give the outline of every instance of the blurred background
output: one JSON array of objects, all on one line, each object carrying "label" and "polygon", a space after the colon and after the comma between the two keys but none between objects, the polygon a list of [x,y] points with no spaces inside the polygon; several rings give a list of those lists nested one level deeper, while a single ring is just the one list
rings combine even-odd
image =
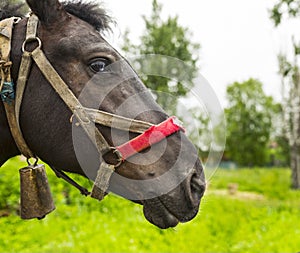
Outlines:
[{"label": "blurred background", "polygon": [[[300,246],[300,74],[299,70],[300,40],[300,0],[221,0],[183,1],[129,0],[125,1],[109,0],[100,2],[117,23],[112,26],[112,32],[103,34],[132,64],[161,106],[171,114],[178,115],[187,127],[187,133],[199,150],[199,154],[206,168],[208,188],[199,213],[193,221],[178,225],[175,229],[161,230],[148,223],[144,218],[141,207],[112,194],[101,203],[81,195],[77,190],[58,178],[47,168],[50,185],[57,209],[42,220],[22,221],[19,216],[19,182],[18,169],[27,165],[20,157],[12,158],[2,166],[0,176],[0,252],[237,252],[300,252]],[[150,54],[171,56],[184,62],[186,75],[182,78],[182,64],[165,67],[168,74],[173,72],[172,78],[146,74],[141,56]],[[213,95],[208,95],[207,101],[215,101],[211,105],[194,92],[199,85],[205,98],[205,89],[213,89]],[[92,186],[91,182],[77,176],[70,175],[88,188]],[[211,156],[215,157],[215,164],[208,163]],[[200,84],[199,75],[205,77]],[[164,62],[156,62],[160,67]],[[14,0],[5,2],[19,2]]]}]

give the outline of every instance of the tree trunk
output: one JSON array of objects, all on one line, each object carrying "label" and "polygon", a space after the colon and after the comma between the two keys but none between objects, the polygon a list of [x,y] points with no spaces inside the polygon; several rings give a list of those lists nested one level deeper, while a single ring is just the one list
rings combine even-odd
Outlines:
[{"label": "tree trunk", "polygon": [[[300,189],[300,78],[299,71],[298,67],[296,67],[294,71],[295,71],[293,78],[293,83],[294,83],[290,97],[291,99],[292,108],[291,113],[291,121],[292,119],[291,125],[292,129],[291,130],[291,138],[290,142],[291,154],[291,164],[292,176],[291,181],[292,179],[292,185],[291,185],[293,189]],[[297,66],[298,66],[295,59],[295,66]]]},{"label": "tree trunk", "polygon": [[294,62],[292,63],[287,60],[286,56],[279,56],[280,72],[282,76],[282,83],[283,113],[283,119],[286,136],[289,140],[290,154],[291,180],[291,188],[300,190],[300,66],[298,62],[299,55],[298,50],[299,47],[294,42]]},{"label": "tree trunk", "polygon": [[291,179],[292,185],[291,185],[293,189],[300,189],[300,152],[299,152],[300,150],[298,146],[299,145],[293,145],[293,147],[291,147]]}]

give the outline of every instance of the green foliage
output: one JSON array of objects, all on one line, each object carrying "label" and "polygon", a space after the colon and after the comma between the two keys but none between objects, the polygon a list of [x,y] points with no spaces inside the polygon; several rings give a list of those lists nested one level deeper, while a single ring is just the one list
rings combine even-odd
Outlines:
[{"label": "green foliage", "polygon": [[299,17],[300,11],[300,1],[298,0],[279,0],[274,6],[271,11],[270,14],[270,16],[276,26],[277,26],[281,23],[284,16],[286,15],[293,18],[295,17]]},{"label": "green foliage", "polygon": [[[300,92],[299,88],[300,82],[299,60],[300,50],[300,45],[299,41],[295,41],[294,37],[291,37],[294,51],[293,53],[292,60],[289,60],[287,56],[282,54],[278,55],[279,63],[279,73],[282,79],[282,88],[283,112],[285,124],[285,134],[289,142],[290,156],[290,165],[292,172],[292,187],[295,189],[300,189],[300,168],[299,157],[300,147],[299,143],[300,137],[300,124],[299,126],[300,104],[299,100]],[[300,18],[300,0],[278,0],[271,11],[271,18],[277,27],[282,22],[284,18]]]},{"label": "green foliage", "polygon": [[16,169],[20,169],[22,167],[14,167],[14,165],[25,167],[18,162],[17,158],[13,158],[15,159],[11,159],[11,161],[6,164],[5,169],[0,168],[1,171],[0,176],[0,210],[5,214],[7,210],[8,212],[13,211],[17,211],[19,207],[18,201],[20,192],[19,187],[19,180],[18,173]]},{"label": "green foliage", "polygon": [[[143,17],[145,24],[145,29],[144,33],[141,37],[141,41],[139,45],[134,45],[130,42],[128,30],[125,34],[123,49],[125,52],[129,52],[135,55],[154,55],[158,56],[149,61],[149,56],[147,59],[147,66],[142,59],[138,59],[141,73],[160,73],[160,76],[156,75],[146,75],[141,77],[148,88],[157,92],[157,102],[165,108],[176,108],[177,101],[177,97],[186,95],[192,85],[192,81],[196,74],[197,70],[198,52],[201,45],[191,42],[191,34],[189,30],[179,25],[178,17],[169,17],[165,22],[161,18],[162,5],[158,4],[156,0],[152,1],[152,13],[150,17]],[[178,62],[166,57],[159,57],[159,55],[169,57],[173,57],[183,62],[179,65]],[[172,80],[168,79],[172,76]]]},{"label": "green foliage", "polygon": [[[56,177],[51,171],[47,169],[48,176],[57,209],[42,220],[21,220],[16,214],[14,207],[18,205],[18,168],[25,166],[26,162],[20,162],[19,157],[9,160],[1,169],[0,194],[0,200],[10,198],[11,212],[9,216],[0,218],[0,226],[3,230],[0,234],[0,252],[147,252],[247,252],[251,253],[264,252],[298,252],[300,245],[300,231],[298,223],[300,213],[299,206],[300,192],[289,190],[289,183],[290,171],[285,169],[267,169],[218,170],[210,180],[206,196],[202,202],[200,213],[192,222],[181,224],[174,229],[161,230],[148,223],[142,215],[142,207],[138,205],[111,194],[101,202],[83,196],[75,189]],[[237,194],[231,196],[227,191],[228,185],[233,183],[240,185]],[[263,196],[260,198],[252,198],[238,194],[250,193],[254,196]],[[75,178],[88,188],[89,184],[85,179]],[[67,198],[66,189],[70,192]]]},{"label": "green foliage", "polygon": [[270,136],[272,129],[272,116],[280,111],[280,106],[274,103],[272,97],[265,95],[262,87],[262,83],[254,79],[250,79],[242,83],[236,82],[227,87],[227,94],[228,106],[225,110],[225,112],[227,123],[227,142],[226,153],[229,158],[235,161],[242,166],[247,166],[264,165],[269,161],[268,152],[268,147]]},{"label": "green foliage", "polygon": [[[270,200],[275,201],[273,202],[279,201],[279,202],[288,198],[290,202],[296,203],[299,202],[300,196],[300,192],[296,192],[290,189],[290,182],[289,177],[291,172],[287,169],[264,169],[257,167],[255,167],[250,169],[246,168],[233,170],[218,170],[213,176],[211,180],[210,185],[215,189],[222,189],[227,188],[230,183],[238,184],[240,191],[247,192],[254,192],[262,195]],[[285,205],[289,205],[286,202]]]},{"label": "green foliage", "polygon": [[[187,133],[189,138],[196,146],[198,150],[199,154],[201,158],[206,157],[207,157],[212,139],[210,130],[209,126],[210,122],[210,119],[207,113],[204,109],[197,107],[193,108],[192,108],[188,111],[191,113],[192,117],[194,120],[193,122],[189,124],[188,122],[184,124]],[[186,113],[185,110],[180,116],[179,114],[180,118],[184,123],[184,121],[186,117]]]}]

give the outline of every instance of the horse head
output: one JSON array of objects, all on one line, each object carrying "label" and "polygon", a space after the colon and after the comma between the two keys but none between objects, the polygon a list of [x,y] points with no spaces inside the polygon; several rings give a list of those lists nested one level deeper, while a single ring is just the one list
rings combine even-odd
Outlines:
[{"label": "horse head", "polygon": [[[110,18],[106,14],[104,10],[92,4],[79,3],[61,3],[56,0],[27,0],[28,5],[39,20],[37,35],[41,43],[41,49],[58,74],[81,103],[86,107],[157,125],[169,118],[165,111],[156,103],[152,96],[126,60],[102,37],[101,32],[109,27]],[[198,212],[201,199],[205,189],[205,182],[203,170],[197,151],[193,145],[182,131],[176,131],[167,137],[123,161],[116,169],[111,177],[108,190],[143,205],[145,218],[152,223],[161,228],[166,228],[175,226],[180,222],[190,221]],[[75,123],[69,123],[73,113],[66,105],[59,95],[51,86],[37,65],[33,64],[30,70],[20,109],[20,128],[27,143],[31,150],[45,162],[59,170],[81,174],[94,180],[101,161],[105,160],[109,161],[114,159],[110,153],[105,157],[101,157],[92,142],[86,135],[83,129]],[[13,79],[17,81],[22,52],[22,45],[25,40],[27,19],[23,18],[14,28],[12,44],[11,59],[13,63],[12,72]],[[96,127],[110,146],[116,147],[134,138],[139,134],[97,124]],[[9,134],[11,148],[6,158],[17,153],[15,145]],[[34,41],[25,46],[30,50],[38,44]]]}]

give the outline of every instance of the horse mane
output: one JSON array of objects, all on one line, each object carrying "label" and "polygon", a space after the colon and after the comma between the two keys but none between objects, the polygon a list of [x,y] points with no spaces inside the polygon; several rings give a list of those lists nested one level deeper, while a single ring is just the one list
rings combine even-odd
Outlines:
[{"label": "horse mane", "polygon": [[0,20],[15,16],[16,17],[24,17],[27,11],[26,10],[26,5],[23,3],[10,3],[10,1],[4,1],[0,3]]},{"label": "horse mane", "polygon": [[[107,14],[106,10],[102,8],[95,2],[84,2],[81,0],[74,1],[66,1],[61,3],[65,11],[85,21],[91,25],[100,32],[103,31],[111,31],[110,25],[114,22],[111,17]],[[24,17],[28,13],[28,9],[26,9],[26,5],[23,3],[10,3],[10,1],[6,1],[0,4],[0,20],[14,16],[19,17]]]}]

